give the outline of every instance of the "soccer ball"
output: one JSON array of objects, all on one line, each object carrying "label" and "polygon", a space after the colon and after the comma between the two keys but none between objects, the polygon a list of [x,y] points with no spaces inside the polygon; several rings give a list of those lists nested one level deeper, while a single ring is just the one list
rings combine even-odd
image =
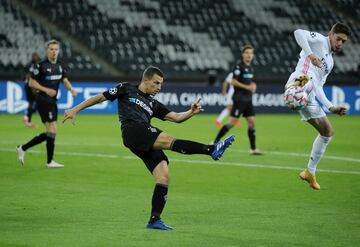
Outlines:
[{"label": "soccer ball", "polygon": [[302,109],[307,105],[308,101],[308,96],[306,92],[304,91],[303,87],[297,86],[289,86],[291,87],[287,88],[284,94],[284,101],[285,105],[289,107],[291,109],[297,111]]}]

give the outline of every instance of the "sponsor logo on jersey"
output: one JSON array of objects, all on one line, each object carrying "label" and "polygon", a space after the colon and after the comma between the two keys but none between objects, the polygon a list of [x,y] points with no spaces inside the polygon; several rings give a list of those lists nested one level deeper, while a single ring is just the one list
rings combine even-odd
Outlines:
[{"label": "sponsor logo on jersey", "polygon": [[147,105],[142,101],[138,99],[134,98],[129,98],[129,102],[133,103],[140,106],[141,107],[148,112],[151,117],[153,114],[153,112],[149,106]]},{"label": "sponsor logo on jersey", "polygon": [[62,78],[62,75],[49,75],[45,77],[45,80],[58,80]]},{"label": "sponsor logo on jersey", "polygon": [[249,79],[253,78],[253,74],[249,73],[248,74],[244,74],[243,77],[247,79]]}]

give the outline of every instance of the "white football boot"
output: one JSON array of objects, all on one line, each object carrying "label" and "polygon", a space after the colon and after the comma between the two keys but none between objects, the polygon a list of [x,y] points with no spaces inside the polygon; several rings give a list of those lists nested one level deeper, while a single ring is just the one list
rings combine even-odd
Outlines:
[{"label": "white football boot", "polygon": [[23,167],[24,163],[24,161],[25,151],[23,150],[21,145],[17,146],[16,145],[16,150],[18,155],[18,159],[20,163]]},{"label": "white football boot", "polygon": [[57,161],[52,160],[50,163],[46,164],[47,168],[63,168],[64,166],[65,165],[55,162]]}]

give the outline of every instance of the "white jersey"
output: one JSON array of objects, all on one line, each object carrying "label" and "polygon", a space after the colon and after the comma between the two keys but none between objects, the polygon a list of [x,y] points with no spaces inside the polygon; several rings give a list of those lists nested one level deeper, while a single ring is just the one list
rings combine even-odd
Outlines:
[{"label": "white jersey", "polygon": [[[295,70],[291,75],[288,81],[288,83],[292,81],[300,74],[306,74],[310,76],[312,85],[312,90],[309,94],[309,102],[315,102],[315,97],[328,109],[334,105],[330,102],[327,98],[323,90],[323,85],[325,84],[327,77],[333,69],[334,63],[332,55],[333,53],[331,47],[330,41],[328,36],[324,36],[321,34],[304,30],[299,29],[294,32],[295,38],[297,42],[302,49],[300,53],[300,57]],[[311,54],[313,54],[320,58],[322,62],[322,64],[320,68],[313,65],[308,57]]]},{"label": "white jersey", "polygon": [[229,105],[233,104],[232,97],[234,92],[234,88],[232,84],[233,74],[233,72],[230,72],[225,79],[225,82],[228,83],[229,86],[228,91],[226,97],[226,101],[227,105]]},{"label": "white jersey", "polygon": [[226,81],[229,85],[229,87],[227,95],[231,97],[232,97],[232,96],[234,92],[234,88],[232,84],[233,74],[233,72],[230,72],[225,79],[225,83]]}]

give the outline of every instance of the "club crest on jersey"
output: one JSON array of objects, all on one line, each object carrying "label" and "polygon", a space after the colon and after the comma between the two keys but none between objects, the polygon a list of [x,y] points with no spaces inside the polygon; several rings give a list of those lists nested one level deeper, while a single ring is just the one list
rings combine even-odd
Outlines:
[{"label": "club crest on jersey", "polygon": [[115,87],[110,89],[109,90],[109,94],[111,95],[115,95],[117,92],[117,88]]},{"label": "club crest on jersey", "polygon": [[234,72],[234,73],[236,76],[240,75],[240,70],[238,69],[237,68]]},{"label": "club crest on jersey", "polygon": [[317,37],[316,36],[316,33],[314,32],[310,32],[310,36],[313,38]]},{"label": "club crest on jersey", "polygon": [[153,114],[153,112],[149,106],[147,105],[142,101],[136,98],[129,98],[129,102],[133,103],[139,106],[148,112],[151,117]]}]

